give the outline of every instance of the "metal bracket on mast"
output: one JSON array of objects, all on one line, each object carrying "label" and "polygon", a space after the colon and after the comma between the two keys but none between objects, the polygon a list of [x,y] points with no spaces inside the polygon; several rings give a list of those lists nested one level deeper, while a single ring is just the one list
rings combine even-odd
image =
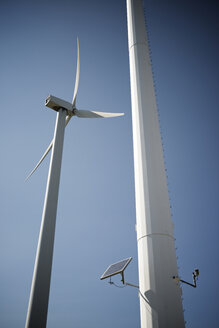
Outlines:
[{"label": "metal bracket on mast", "polygon": [[[117,287],[122,288],[127,286],[131,286],[139,289],[139,286],[129,283],[125,282],[124,273],[124,271],[125,269],[132,259],[131,257],[126,259],[115,263],[109,266],[100,279],[102,280],[106,278],[110,278],[109,283],[109,284],[114,285]],[[116,285],[111,279],[112,275],[113,276],[119,274],[121,274],[121,281],[123,285],[123,286]]]},{"label": "metal bracket on mast", "polygon": [[196,283],[198,279],[199,273],[199,269],[195,269],[193,273],[192,272],[193,278],[193,284],[183,280],[176,276],[173,276],[173,279],[178,282],[180,281],[181,282],[191,286],[195,288],[197,287],[197,284]]}]

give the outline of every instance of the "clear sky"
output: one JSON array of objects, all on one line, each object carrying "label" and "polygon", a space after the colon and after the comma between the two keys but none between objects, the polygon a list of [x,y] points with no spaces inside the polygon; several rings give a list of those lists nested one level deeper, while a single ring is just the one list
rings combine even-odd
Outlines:
[{"label": "clear sky", "polygon": [[[135,223],[134,181],[128,48],[125,0],[114,0],[11,1],[0,1],[0,32],[1,40],[0,67],[1,99],[0,142],[1,152],[0,225],[0,328],[17,328],[24,327],[41,218],[49,163],[48,157],[27,183],[25,179],[52,139],[56,114],[43,105],[48,93],[70,101],[73,94],[76,64],[76,37],[80,39],[81,69],[77,105],[79,109],[124,112],[125,117],[110,119],[72,119],[66,130],[59,197],[51,288],[47,327],[107,328],[116,327],[136,328],[140,326],[138,292],[132,287],[118,288],[98,279],[110,263],[132,256],[133,260],[126,269],[125,277],[128,282],[138,284],[137,255]],[[163,0],[146,0],[147,15],[158,106],[175,232],[180,277],[191,282],[193,269],[199,267],[200,273],[197,290],[185,285],[183,291],[186,326],[194,328],[218,327],[218,281],[219,186],[219,158],[218,154],[219,120],[219,84],[218,7],[215,1]]]}]

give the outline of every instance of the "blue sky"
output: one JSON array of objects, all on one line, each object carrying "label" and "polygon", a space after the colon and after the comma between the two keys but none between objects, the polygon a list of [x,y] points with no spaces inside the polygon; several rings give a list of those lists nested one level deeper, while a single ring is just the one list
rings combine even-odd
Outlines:
[{"label": "blue sky", "polygon": [[[59,197],[51,288],[47,327],[140,327],[137,289],[129,287],[123,289],[115,288],[99,278],[108,265],[129,256],[134,257],[126,270],[125,278],[132,283],[138,284],[134,189],[129,67],[125,1],[78,1],[21,1],[0,2],[1,68],[1,185],[0,192],[1,202],[0,257],[1,261],[0,280],[0,324],[2,328],[24,327],[41,218],[49,163],[48,158],[27,183],[23,180],[34,166],[48,145],[53,135],[56,114],[43,105],[48,93],[70,101],[73,94],[76,63],[76,37],[80,39],[81,69],[77,105],[79,109],[124,112],[125,116],[121,118],[98,120],[72,119],[66,130]],[[219,100],[218,85],[219,79],[218,56],[218,7],[215,1],[147,0],[146,4],[154,74],[170,196],[175,232],[179,271],[182,279],[191,281],[193,268],[197,267],[201,270],[197,290],[183,285],[183,302],[187,327],[219,327],[217,304],[219,290],[217,285],[219,213],[218,198],[218,176],[219,158],[218,154],[219,120],[218,108]]]}]

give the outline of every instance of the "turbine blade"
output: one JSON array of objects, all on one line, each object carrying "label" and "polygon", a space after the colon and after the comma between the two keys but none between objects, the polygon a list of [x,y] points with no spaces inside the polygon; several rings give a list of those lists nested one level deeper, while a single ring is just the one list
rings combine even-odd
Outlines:
[{"label": "turbine blade", "polygon": [[72,116],[68,115],[66,118],[65,125],[66,127],[69,122]]},{"label": "turbine blade", "polygon": [[[37,169],[48,154],[50,151],[53,145],[53,139],[43,155],[40,160],[34,168],[30,173],[25,180],[26,181],[28,180]],[[71,118],[71,117],[69,114],[66,118],[66,119],[65,125],[66,127],[69,122]]]},{"label": "turbine blade", "polygon": [[53,139],[43,155],[40,160],[34,168],[30,173],[25,180],[26,182],[36,170],[42,162],[46,156],[47,156],[51,149],[53,145]]},{"label": "turbine blade", "polygon": [[79,44],[79,40],[77,37],[77,63],[76,76],[75,85],[73,98],[72,103],[74,108],[76,104],[76,99],[78,88],[79,83],[80,67],[80,53]]},{"label": "turbine blade", "polygon": [[122,116],[125,114],[123,113],[111,113],[101,112],[85,110],[79,110],[75,109],[74,112],[74,113],[77,117],[84,118],[108,118]]}]

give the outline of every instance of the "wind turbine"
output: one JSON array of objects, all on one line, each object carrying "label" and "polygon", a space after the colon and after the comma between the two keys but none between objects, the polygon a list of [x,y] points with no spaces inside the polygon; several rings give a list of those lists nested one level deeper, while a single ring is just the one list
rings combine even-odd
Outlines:
[{"label": "wind turbine", "polygon": [[48,307],[52,262],[55,230],[58,195],[60,176],[61,164],[65,127],[73,116],[75,116],[82,118],[107,118],[125,115],[122,113],[108,113],[85,110],[80,110],[76,108],[76,100],[79,82],[80,62],[79,40],[77,38],[77,65],[75,85],[72,103],[66,101],[51,95],[47,97],[45,105],[57,111],[57,116],[54,134],[54,137],[38,163],[28,176],[26,180],[33,174],[50,151],[52,149],[48,178],[41,224],[32,282],[25,328],[42,328],[46,327]]}]

